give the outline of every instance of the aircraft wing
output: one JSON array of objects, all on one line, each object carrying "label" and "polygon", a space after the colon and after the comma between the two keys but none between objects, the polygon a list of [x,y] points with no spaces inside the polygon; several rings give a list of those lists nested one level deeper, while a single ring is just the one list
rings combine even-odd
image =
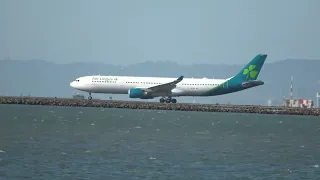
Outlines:
[{"label": "aircraft wing", "polygon": [[147,88],[147,90],[154,92],[168,92],[172,90],[172,89],[176,87],[176,83],[177,84],[183,80],[184,76],[180,76],[179,78],[171,82],[167,83],[154,86]]}]

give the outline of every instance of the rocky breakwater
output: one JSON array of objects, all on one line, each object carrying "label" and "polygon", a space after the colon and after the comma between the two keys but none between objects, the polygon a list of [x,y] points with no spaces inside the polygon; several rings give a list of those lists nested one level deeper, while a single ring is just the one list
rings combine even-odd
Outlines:
[{"label": "rocky breakwater", "polygon": [[293,108],[281,107],[250,106],[242,105],[225,105],[203,104],[188,104],[184,103],[170,104],[154,102],[146,102],[126,101],[104,100],[88,100],[61,98],[32,97],[0,97],[0,104],[14,104],[35,105],[58,106],[86,107],[118,108],[137,109],[144,109],[167,110],[189,111],[212,112],[221,112],[244,113],[271,114],[299,115],[320,116],[320,109]]}]

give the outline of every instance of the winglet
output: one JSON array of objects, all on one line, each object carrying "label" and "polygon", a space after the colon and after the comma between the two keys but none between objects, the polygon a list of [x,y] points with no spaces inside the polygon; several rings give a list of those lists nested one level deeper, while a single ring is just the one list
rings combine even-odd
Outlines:
[{"label": "winglet", "polygon": [[184,77],[185,76],[181,76],[176,80],[178,81],[182,81]]}]

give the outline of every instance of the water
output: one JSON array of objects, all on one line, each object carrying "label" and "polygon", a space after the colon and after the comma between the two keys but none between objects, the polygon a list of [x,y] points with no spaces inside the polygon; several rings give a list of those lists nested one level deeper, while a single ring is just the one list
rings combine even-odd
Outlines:
[{"label": "water", "polygon": [[287,116],[217,113],[183,112],[147,110],[108,109],[88,108],[77,108],[4,105],[0,105],[0,112],[0,179],[96,179],[199,179],[319,179],[320,173],[320,137],[320,117]]}]

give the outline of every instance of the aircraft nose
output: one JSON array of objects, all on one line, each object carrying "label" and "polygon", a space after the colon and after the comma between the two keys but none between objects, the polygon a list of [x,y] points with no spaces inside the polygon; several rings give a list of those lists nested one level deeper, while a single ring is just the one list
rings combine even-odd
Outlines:
[{"label": "aircraft nose", "polygon": [[75,88],[75,81],[72,81],[70,84],[71,87]]}]

